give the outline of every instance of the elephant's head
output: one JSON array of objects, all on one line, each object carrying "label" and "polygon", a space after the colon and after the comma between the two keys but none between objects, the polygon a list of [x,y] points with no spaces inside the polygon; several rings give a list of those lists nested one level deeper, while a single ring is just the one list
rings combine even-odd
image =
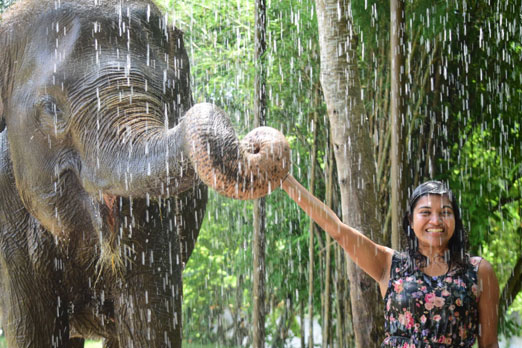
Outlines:
[{"label": "elephant's head", "polygon": [[246,199],[259,197],[276,188],[289,169],[289,148],[281,134],[271,128],[259,128],[239,142],[224,113],[215,106],[208,104],[191,105],[188,58],[185,51],[181,32],[173,28],[150,1],[88,1],[20,0],[1,21],[0,40],[3,50],[0,54],[0,124],[5,124],[11,161],[17,189],[25,207],[54,235],[70,237],[69,233],[80,228],[99,230],[103,222],[99,207],[105,196],[152,197],[175,195],[193,186],[198,177],[220,192],[235,198]]}]

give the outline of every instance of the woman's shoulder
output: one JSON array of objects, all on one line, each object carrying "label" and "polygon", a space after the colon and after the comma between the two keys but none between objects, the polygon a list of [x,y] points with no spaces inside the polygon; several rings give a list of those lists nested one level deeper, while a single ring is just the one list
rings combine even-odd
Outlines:
[{"label": "woman's shoulder", "polygon": [[468,256],[468,266],[469,264],[468,270],[472,269],[472,273],[473,273],[477,279],[476,280],[482,279],[490,277],[495,274],[494,270],[491,264],[487,260],[480,256]]},{"label": "woman's shoulder", "polygon": [[473,266],[478,268],[480,264],[484,259],[482,257],[478,256],[468,256],[469,263]]},{"label": "woman's shoulder", "polygon": [[477,281],[479,267],[483,260],[483,258],[478,256],[472,256],[466,253],[463,259],[456,262],[451,266],[451,270],[447,273],[454,275],[458,275],[462,276],[466,275],[466,277],[471,277],[473,282]]},{"label": "woman's shoulder", "polygon": [[410,257],[408,253],[403,251],[401,251],[393,250],[392,260],[392,264],[400,264],[404,263],[408,261]]},{"label": "woman's shoulder", "polygon": [[485,259],[479,256],[470,256],[469,258],[469,262],[476,271],[478,272],[479,276],[482,275],[487,275],[494,272],[493,265]]},{"label": "woman's shoulder", "polygon": [[473,268],[476,272],[480,273],[484,273],[484,272],[488,273],[494,270],[492,266],[487,260],[480,256],[468,256],[468,262],[471,268]]},{"label": "woman's shoulder", "polygon": [[391,275],[396,277],[397,276],[403,276],[405,272],[411,270],[412,261],[410,256],[407,252],[399,251],[394,250],[393,252],[391,264]]},{"label": "woman's shoulder", "polygon": [[398,250],[390,249],[393,253],[393,257],[395,258],[404,259],[409,257],[409,255],[407,251],[403,250]]},{"label": "woman's shoulder", "polygon": [[[481,284],[488,284],[488,287],[498,288],[498,280],[495,273],[494,269],[490,262],[483,258],[479,256],[473,256],[469,257],[469,261],[475,271],[476,276],[475,280],[478,286],[482,291],[483,287]],[[478,297],[480,296],[481,291],[479,290]]]}]

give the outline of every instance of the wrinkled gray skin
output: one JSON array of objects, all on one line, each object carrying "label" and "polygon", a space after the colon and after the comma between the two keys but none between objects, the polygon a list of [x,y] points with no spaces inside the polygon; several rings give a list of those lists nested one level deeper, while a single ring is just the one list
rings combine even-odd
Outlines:
[{"label": "wrinkled gray skin", "polygon": [[[182,117],[192,104],[189,83],[189,67],[181,33],[165,23],[164,18],[150,2],[110,0],[89,1],[19,0],[3,17],[0,26],[0,120],[3,130],[0,134],[0,301],[2,325],[10,347],[82,347],[85,337],[103,337],[105,347],[181,347],[181,273],[197,238],[207,199],[207,187],[200,182],[188,157]],[[211,121],[211,133],[216,134],[225,122],[218,112]],[[238,152],[236,139],[234,145],[228,158]],[[200,108],[208,111],[211,106],[204,105]],[[209,149],[222,154],[223,149]]]}]

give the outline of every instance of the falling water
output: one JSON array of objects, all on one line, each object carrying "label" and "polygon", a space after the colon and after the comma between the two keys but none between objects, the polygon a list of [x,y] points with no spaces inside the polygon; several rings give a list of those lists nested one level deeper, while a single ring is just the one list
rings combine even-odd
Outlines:
[{"label": "falling water", "polygon": [[[423,179],[436,178],[449,182],[458,197],[469,238],[471,253],[482,255],[493,264],[502,286],[509,280],[522,248],[521,215],[522,187],[522,80],[521,7],[519,1],[477,2],[454,2],[406,1],[405,34],[401,49],[406,56],[403,68],[405,106],[401,124],[406,160],[401,172],[407,183],[404,196]],[[268,48],[267,65],[268,125],[283,130],[292,146],[292,174],[305,186],[316,175],[316,195],[325,201],[330,135],[327,112],[321,89],[316,11],[314,0],[268,1]],[[249,345],[252,298],[252,203],[224,198],[211,191],[204,222],[196,247],[184,271],[183,337],[195,341],[241,346]],[[254,70],[254,1],[167,1],[159,1],[167,11],[162,28],[173,25],[183,30],[191,68],[191,88],[195,102],[209,101],[225,109],[239,134],[244,134],[252,128]],[[300,346],[301,303],[306,303],[308,254],[307,235],[309,220],[279,189],[267,198],[266,232],[267,238],[267,344],[271,344],[285,332],[287,346]],[[390,173],[389,96],[389,9],[386,1],[353,2],[352,16],[358,31],[358,65],[361,84],[360,96],[365,108],[361,119],[368,126],[372,141],[378,206],[367,212],[380,217],[384,244],[389,240]],[[315,250],[315,319],[321,324],[321,303],[325,285],[325,240],[323,231],[317,230]],[[126,40],[127,52],[118,52],[118,62],[128,77],[135,62],[129,51],[132,44],[130,10],[119,5],[118,36]],[[330,295],[333,305],[342,309],[346,303],[334,302],[349,298],[344,256],[336,249],[333,276],[336,291]],[[150,201],[160,201],[158,209],[175,210],[170,201],[146,194],[146,224],[159,223]],[[131,203],[130,213],[125,216],[120,235],[134,233],[136,222]],[[310,173],[314,127],[318,132],[317,172]],[[522,308],[522,298],[519,294],[506,316],[515,321]],[[342,204],[338,186],[352,183],[334,183],[333,208],[340,215]],[[155,265],[159,256],[151,252],[139,254],[138,263]],[[109,44],[94,39],[95,64],[100,64],[101,51]],[[178,215],[166,224],[169,233],[175,234],[183,223]],[[177,82],[169,80],[166,69],[161,75],[163,92],[167,93]],[[166,104],[162,106],[162,120],[168,129],[172,108]],[[147,43],[145,57],[147,67],[152,67],[151,48]],[[135,246],[125,246],[126,261],[135,255]],[[94,21],[93,34],[107,29]],[[96,89],[97,112],[101,110],[100,90]],[[343,331],[350,340],[350,323],[344,323]],[[366,182],[359,181],[352,189],[363,190]],[[341,314],[332,309],[334,319],[341,315],[346,318],[347,307]],[[177,259],[169,259],[170,268],[182,262]],[[145,312],[148,323],[153,319],[148,307]],[[53,194],[59,195],[60,186],[55,182]],[[172,65],[175,58],[166,55],[164,59]],[[149,291],[144,291],[145,303],[149,305]],[[0,8],[10,5],[11,1],[1,1]],[[314,113],[320,114],[317,123],[313,122]],[[128,187],[132,186],[132,178],[126,176]],[[148,6],[145,20],[151,20]],[[95,288],[95,280],[89,280],[89,286]],[[55,135],[59,126],[55,116]],[[146,174],[152,175],[149,162]],[[62,29],[56,22],[56,33]],[[62,260],[54,260],[60,268]]]}]

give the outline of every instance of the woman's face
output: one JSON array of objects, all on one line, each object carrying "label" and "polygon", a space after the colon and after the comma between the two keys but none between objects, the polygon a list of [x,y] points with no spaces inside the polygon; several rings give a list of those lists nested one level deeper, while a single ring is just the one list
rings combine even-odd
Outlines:
[{"label": "woman's face", "polygon": [[419,246],[420,250],[428,248],[442,249],[446,249],[449,241],[453,235],[455,230],[455,218],[453,209],[450,201],[447,195],[427,194],[418,199],[412,213],[410,224],[419,242]]}]

